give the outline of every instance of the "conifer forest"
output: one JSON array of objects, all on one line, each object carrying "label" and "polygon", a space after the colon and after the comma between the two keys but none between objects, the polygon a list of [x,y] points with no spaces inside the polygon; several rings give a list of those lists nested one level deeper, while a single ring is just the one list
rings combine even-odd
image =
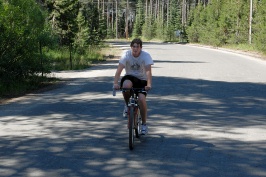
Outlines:
[{"label": "conifer forest", "polygon": [[0,85],[15,80],[24,80],[37,75],[49,73],[52,67],[52,62],[46,53],[59,48],[63,48],[69,52],[70,64],[75,53],[83,54],[102,45],[103,41],[107,39],[130,39],[138,37],[146,41],[153,40],[183,42],[184,43],[199,43],[214,46],[237,45],[249,45],[259,51],[266,52],[266,0],[0,0]]}]

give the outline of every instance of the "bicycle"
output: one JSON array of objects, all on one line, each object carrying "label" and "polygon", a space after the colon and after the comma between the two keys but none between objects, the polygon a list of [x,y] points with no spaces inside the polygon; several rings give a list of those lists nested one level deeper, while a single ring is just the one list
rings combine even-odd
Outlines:
[{"label": "bicycle", "polygon": [[[130,91],[130,98],[128,104],[127,102],[128,112],[128,121],[129,139],[129,149],[132,150],[133,150],[134,146],[135,136],[137,137],[135,138],[140,138],[141,134],[141,131],[142,119],[140,115],[140,109],[138,103],[138,93],[146,93],[147,91],[143,88],[132,88],[126,89],[128,88],[123,88],[119,90],[123,92]],[[113,90],[113,96],[117,95],[116,94],[116,90]],[[134,137],[134,133],[135,131],[135,135]]]}]

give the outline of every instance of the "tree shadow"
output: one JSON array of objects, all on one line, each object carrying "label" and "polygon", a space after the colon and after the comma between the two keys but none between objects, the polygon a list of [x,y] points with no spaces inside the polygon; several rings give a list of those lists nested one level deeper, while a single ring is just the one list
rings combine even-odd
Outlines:
[{"label": "tree shadow", "polygon": [[[27,99],[0,106],[1,126],[0,149],[0,162],[1,176],[12,177],[37,176],[75,176],[79,177],[92,176],[142,176],[146,175],[159,176],[189,176],[200,177],[204,176],[245,177],[266,176],[265,136],[253,137],[265,133],[266,97],[266,85],[262,83],[237,83],[170,77],[163,77],[153,76],[153,89],[148,95],[150,135],[137,140],[134,151],[129,151],[127,143],[127,134],[126,119],[122,118],[123,103],[121,94],[117,93],[117,97],[112,96],[112,77],[83,78],[77,79],[53,90],[33,95],[29,95]],[[255,134],[249,134],[244,131],[250,131],[256,129]]]},{"label": "tree shadow", "polygon": [[154,60],[155,63],[186,63],[184,64],[188,63],[186,64],[193,63],[205,63],[207,62],[195,61],[180,61],[166,60]]}]

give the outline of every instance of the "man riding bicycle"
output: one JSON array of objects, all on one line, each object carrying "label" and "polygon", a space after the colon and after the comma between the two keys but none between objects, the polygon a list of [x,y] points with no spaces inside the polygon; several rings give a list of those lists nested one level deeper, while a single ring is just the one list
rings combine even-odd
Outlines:
[{"label": "man riding bicycle", "polygon": [[[152,58],[148,52],[142,50],[142,43],[141,39],[133,39],[130,45],[131,50],[125,51],[121,57],[115,74],[114,83],[113,87],[118,90],[120,87],[125,88],[143,88],[147,91],[151,89],[152,83],[152,72],[151,65],[154,65]],[[148,128],[146,124],[147,120],[147,112],[146,93],[138,93],[138,103],[140,108],[140,112],[142,119],[142,134],[148,134]],[[123,92],[123,96],[126,104],[128,103],[130,96],[130,92]],[[125,76],[122,77],[120,85],[118,83],[121,74],[124,68],[125,70]],[[127,106],[125,106],[124,117],[127,117]]]}]

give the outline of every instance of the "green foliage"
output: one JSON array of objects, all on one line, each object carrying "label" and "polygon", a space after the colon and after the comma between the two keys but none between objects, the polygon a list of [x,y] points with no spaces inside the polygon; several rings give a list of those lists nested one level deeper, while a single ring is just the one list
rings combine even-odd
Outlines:
[{"label": "green foliage", "polygon": [[76,33],[75,42],[74,40],[75,47],[77,52],[81,53],[81,54],[85,52],[86,48],[90,46],[94,46],[99,44],[101,40],[101,34],[99,30],[100,25],[99,14],[96,5],[92,3],[80,3],[79,11],[78,14],[77,18],[78,32]]},{"label": "green foliage", "polygon": [[249,23],[249,5],[248,0],[238,0],[234,1],[230,0],[222,0],[220,1],[211,1],[206,7],[200,4],[194,9],[187,28],[189,40],[192,42],[198,42],[210,45],[219,46],[229,44],[236,44],[247,43],[248,39]]},{"label": "green foliage", "polygon": [[266,53],[266,1],[260,1],[259,3],[258,1],[256,8],[255,15],[253,23],[253,30],[254,44],[256,47],[256,48],[265,53]]},{"label": "green foliage", "polygon": [[230,28],[227,28],[228,32],[228,37],[225,43],[232,44],[236,44],[247,43],[248,39],[248,35],[249,9],[249,3],[245,0],[240,0],[231,2],[232,1],[226,0],[230,2],[226,2],[225,2],[222,11],[223,9],[223,15],[226,16],[227,20],[227,24]]},{"label": "green foliage", "polygon": [[165,37],[164,38],[165,33],[164,26],[164,22],[161,20],[156,20],[153,26],[154,26],[155,32],[155,37],[158,39],[162,39],[162,41]]},{"label": "green foliage", "polygon": [[38,51],[38,43],[44,27],[45,21],[42,11],[40,9],[33,0],[5,0],[0,6],[0,27],[1,31],[0,36],[0,80],[8,85],[12,81],[24,79],[32,75],[39,73],[42,69],[40,63]]},{"label": "green foliage", "polygon": [[201,14],[203,14],[204,8],[201,3],[193,10],[192,14],[189,19],[189,26],[187,27],[188,37],[188,38],[190,42],[194,42],[196,43],[200,42],[200,38],[202,29],[204,28],[204,24],[205,20],[203,19]]},{"label": "green foliage", "polygon": [[171,0],[170,3],[169,8],[170,6],[169,22],[168,26],[166,32],[167,30],[167,35],[166,39],[172,41],[170,40],[174,40],[176,37],[176,36],[174,32],[178,30],[180,31],[182,30],[181,17],[181,2],[177,0]]},{"label": "green foliage", "polygon": [[76,17],[77,19],[78,13],[78,0],[58,0],[54,2],[54,8],[55,8],[52,14],[54,17],[53,25],[56,31],[56,32],[60,37],[60,44],[68,46],[74,42],[74,40],[75,36],[78,31],[78,27]]},{"label": "green foliage", "polygon": [[233,11],[236,11],[235,7],[230,3],[229,4],[225,3],[226,4],[222,4],[221,6],[223,13],[221,13],[219,20],[219,32],[220,34],[219,39],[220,39],[222,44],[226,44],[230,43],[230,40],[234,34],[235,33],[233,19],[236,19],[236,17],[234,13],[230,13]]},{"label": "green foliage", "polygon": [[153,27],[152,22],[155,20],[153,20],[151,15],[150,14],[147,18],[146,16],[145,22],[142,29],[142,33],[143,37],[147,39],[147,40],[151,40],[154,36],[154,28],[153,30],[154,26]]},{"label": "green foliage", "polygon": [[24,94],[29,93],[53,84],[57,81],[55,78],[50,78],[38,76],[29,76],[28,78],[23,80],[19,80],[15,82],[11,82],[11,83],[7,85],[6,83],[0,82],[0,97],[3,98],[11,98],[23,95]]},{"label": "green foliage", "polygon": [[68,60],[69,56],[69,55],[68,51],[66,47],[62,47],[60,48],[51,50],[46,48],[45,53],[45,58],[49,58],[49,62],[52,63],[52,67],[49,69],[54,70],[68,70],[72,69],[76,70],[79,69],[83,69],[87,68],[94,62],[103,61],[104,59],[103,55],[99,52],[99,49],[94,47],[86,48],[86,49],[82,54],[80,53],[74,53],[73,55],[72,68],[70,68],[70,61]]},{"label": "green foliage", "polygon": [[203,4],[199,4],[194,10],[192,15],[190,18],[189,25],[187,29],[189,41],[192,42],[197,42],[204,43],[209,45],[213,45],[217,46],[220,45],[219,36],[220,36],[219,31],[219,23],[218,25],[220,14],[221,5],[220,7],[220,1],[214,1],[206,7],[203,6]]},{"label": "green foliage", "polygon": [[202,15],[201,13],[202,21],[204,23],[200,24],[205,27],[199,31],[202,33],[200,33],[199,40],[200,41],[203,43],[210,45],[219,46],[220,44],[219,36],[220,36],[218,31],[219,27],[218,20],[219,22],[221,7],[221,1],[213,1],[212,3],[207,6],[207,8],[204,8],[203,13]]},{"label": "green foliage", "polygon": [[138,0],[136,8],[137,8],[136,11],[136,19],[134,24],[133,33],[133,37],[140,37],[142,34],[142,25],[143,25],[145,20],[144,17],[144,9],[143,2],[142,0]]}]

